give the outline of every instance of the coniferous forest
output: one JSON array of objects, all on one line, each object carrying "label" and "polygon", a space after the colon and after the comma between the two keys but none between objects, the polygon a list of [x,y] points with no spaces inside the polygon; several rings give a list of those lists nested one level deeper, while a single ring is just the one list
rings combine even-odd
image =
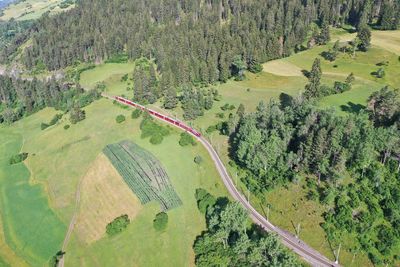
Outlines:
[{"label": "coniferous forest", "polygon": [[[45,16],[32,26],[25,38],[32,37],[32,45],[24,51],[23,62],[29,69],[42,63],[50,70],[60,69],[80,61],[102,62],[118,54],[125,54],[132,59],[143,57],[154,59],[159,70],[163,73],[172,72],[175,85],[192,82],[212,83],[218,81],[225,82],[232,74],[234,57],[238,55],[245,65],[251,67],[258,63],[289,55],[295,49],[300,50],[308,35],[310,24],[316,20],[322,30],[318,42],[325,42],[324,29],[329,25],[337,26],[348,22],[357,27],[377,19],[378,27],[385,29],[394,29],[398,27],[399,21],[400,3],[396,1],[366,0],[342,1],[332,0],[324,1],[320,0],[310,1],[292,0],[242,1],[234,0],[204,1],[196,0],[152,1],[138,0],[134,1],[118,0],[113,1],[99,0],[80,0],[76,8],[56,16]],[[1,58],[5,62],[12,54],[10,50],[4,50]],[[9,44],[10,49],[19,47]],[[22,41],[17,39],[13,42]]]}]

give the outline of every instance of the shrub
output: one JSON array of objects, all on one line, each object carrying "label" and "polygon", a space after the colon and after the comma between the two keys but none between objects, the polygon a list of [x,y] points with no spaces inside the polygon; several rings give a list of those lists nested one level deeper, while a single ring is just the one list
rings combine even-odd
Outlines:
[{"label": "shrub", "polygon": [[66,124],[68,125],[64,125],[63,129],[64,127],[64,130],[68,130],[70,127],[70,125]]},{"label": "shrub", "polygon": [[167,213],[163,212],[159,212],[161,213],[158,213],[153,221],[153,226],[157,231],[161,231],[166,229],[168,222],[168,217]]},{"label": "shrub", "polygon": [[194,162],[199,165],[200,164],[201,164],[203,160],[201,156],[197,155],[194,159]]},{"label": "shrub", "polygon": [[221,110],[225,111],[229,109],[230,105],[227,103],[225,105],[221,106]]},{"label": "shrub", "polygon": [[132,119],[136,119],[140,117],[142,113],[142,111],[138,109],[134,109],[136,110],[132,111],[131,116]]},{"label": "shrub", "polygon": [[331,62],[335,61],[338,54],[339,53],[330,49],[329,51],[323,51],[320,55],[326,60]]},{"label": "shrub", "polygon": [[376,71],[376,76],[377,78],[381,78],[385,77],[385,72],[383,68],[379,68],[377,72]]},{"label": "shrub", "polygon": [[206,213],[208,207],[213,206],[216,202],[216,198],[205,190],[206,189],[201,188],[197,188],[195,193],[195,197],[197,201],[198,210],[204,214]]},{"label": "shrub", "polygon": [[56,114],[47,125],[47,123],[41,123],[41,130],[44,130],[51,126],[55,125],[62,117],[64,115],[60,114]]},{"label": "shrub", "polygon": [[106,232],[109,236],[113,236],[121,232],[129,225],[130,221],[128,215],[124,214],[126,215],[122,215],[116,218],[106,226]]},{"label": "shrub", "polygon": [[225,114],[221,112],[219,113],[218,114],[217,112],[216,117],[222,119],[225,117]]},{"label": "shrub", "polygon": [[197,144],[193,137],[189,134],[187,132],[183,132],[182,134],[181,132],[179,143],[182,146],[186,146],[192,144],[190,145],[195,146]]},{"label": "shrub", "polygon": [[209,134],[217,130],[216,126],[214,125],[209,126],[206,130],[206,133],[210,133]]},{"label": "shrub", "polygon": [[334,89],[335,93],[342,93],[346,91],[349,91],[351,88],[351,84],[349,83],[344,83],[339,81],[335,81],[334,85]]},{"label": "shrub", "polygon": [[128,79],[128,74],[126,74],[121,77],[121,82],[126,82]]},{"label": "shrub", "polygon": [[115,120],[116,120],[117,123],[121,123],[125,121],[125,116],[121,114],[117,116]]},{"label": "shrub", "polygon": [[48,128],[50,126],[46,123],[41,123],[41,130],[44,130]]},{"label": "shrub", "polygon": [[53,255],[49,261],[49,267],[58,267],[60,260],[64,257],[62,256],[66,253],[62,251],[58,251],[54,256]]},{"label": "shrub", "polygon": [[248,70],[253,73],[260,73],[263,69],[263,67],[260,63],[256,62],[250,62],[249,67],[248,65]]},{"label": "shrub", "polygon": [[10,165],[16,164],[21,162],[25,160],[28,157],[28,153],[22,153],[15,155],[11,157],[9,161]]},{"label": "shrub", "polygon": [[150,141],[151,144],[156,145],[161,144],[163,140],[163,136],[158,134],[154,134],[156,135],[151,136],[149,141]]},{"label": "shrub", "polygon": [[389,61],[382,61],[376,64],[378,66],[388,66],[389,65]]},{"label": "shrub", "polygon": [[60,114],[56,114],[52,119],[49,124],[49,126],[55,125],[62,117],[64,115]]},{"label": "shrub", "polygon": [[85,116],[85,111],[79,108],[81,107],[78,106],[76,106],[72,108],[70,112],[70,121],[72,124],[76,124],[76,123],[85,119],[86,115]]},{"label": "shrub", "polygon": [[160,144],[162,141],[164,136],[167,136],[169,133],[168,129],[155,123],[151,117],[147,114],[144,114],[143,119],[140,125],[140,129],[142,130],[141,138],[145,138],[150,137],[150,142],[153,144]]},{"label": "shrub", "polygon": [[128,56],[129,55],[121,53],[123,54],[119,54],[115,55],[112,57],[106,60],[105,63],[124,63],[128,62]]}]

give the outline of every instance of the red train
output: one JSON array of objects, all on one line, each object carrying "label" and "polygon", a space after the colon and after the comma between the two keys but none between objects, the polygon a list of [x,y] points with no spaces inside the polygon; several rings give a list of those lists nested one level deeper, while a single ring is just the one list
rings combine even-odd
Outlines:
[{"label": "red train", "polygon": [[171,124],[175,125],[180,128],[186,131],[191,133],[196,136],[200,138],[201,134],[192,128],[177,120],[171,118],[167,116],[147,108],[146,107],[141,105],[134,102],[118,96],[117,97],[116,95],[115,100],[123,104],[131,106],[137,108],[150,114]]}]

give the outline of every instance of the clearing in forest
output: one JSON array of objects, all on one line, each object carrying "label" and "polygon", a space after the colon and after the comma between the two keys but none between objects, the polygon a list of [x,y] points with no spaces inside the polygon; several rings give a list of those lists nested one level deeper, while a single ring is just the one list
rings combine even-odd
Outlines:
[{"label": "clearing in forest", "polygon": [[303,76],[301,69],[295,65],[291,63],[281,59],[279,60],[274,60],[263,64],[263,69],[264,71],[275,75],[282,76]]},{"label": "clearing in forest", "polygon": [[143,205],[155,199],[160,205],[162,210],[165,211],[180,206],[182,203],[179,197],[175,191],[164,168],[162,166],[158,159],[149,152],[129,141],[122,141],[116,144],[111,144],[106,146],[103,151],[120,174],[129,187],[134,192]]}]

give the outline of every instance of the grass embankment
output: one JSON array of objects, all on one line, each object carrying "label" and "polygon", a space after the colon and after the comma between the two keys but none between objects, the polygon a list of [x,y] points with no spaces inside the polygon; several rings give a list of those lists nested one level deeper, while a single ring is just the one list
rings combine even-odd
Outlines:
[{"label": "grass embankment", "polygon": [[[213,163],[202,146],[182,147],[178,144],[181,133],[173,129],[160,145],[155,146],[149,143],[148,139],[141,139],[140,120],[130,120],[131,109],[123,110],[108,100],[102,99],[85,108],[87,118],[66,130],[62,127],[69,123],[66,116],[57,124],[43,131],[40,130],[40,123],[48,121],[57,113],[52,109],[46,109],[21,120],[14,125],[1,129],[1,138],[11,141],[14,133],[19,143],[2,142],[16,147],[3,149],[6,159],[20,151],[24,139],[23,150],[32,155],[25,162],[32,174],[31,183],[28,182],[29,172],[23,165],[19,165],[22,179],[1,177],[1,188],[7,188],[7,194],[3,194],[1,214],[5,225],[6,236],[16,237],[14,249],[25,256],[33,258],[38,257],[41,264],[59,249],[75,207],[75,192],[79,182],[85,176],[81,194],[81,204],[78,217],[78,224],[73,233],[71,242],[67,248],[66,266],[98,266],[100,262],[106,266],[131,264],[141,266],[189,266],[194,264],[192,245],[195,238],[205,227],[204,216],[198,211],[194,195],[196,188],[202,187],[216,195],[227,195]],[[132,140],[155,155],[162,163],[171,179],[172,184],[183,202],[182,206],[169,212],[169,222],[167,230],[161,234],[156,232],[152,225],[153,218],[160,210],[159,205],[154,202],[143,208],[137,203],[129,190],[120,184],[108,193],[108,182],[115,185],[116,181],[109,181],[103,186],[89,186],[109,179],[106,175],[115,171],[110,163],[101,173],[93,171],[105,145],[126,139]],[[122,233],[110,238],[105,236],[105,226],[116,213],[128,213],[133,220],[127,229]],[[123,200],[127,200],[132,207],[127,207],[125,202],[122,206],[109,207],[110,203],[98,204],[104,200],[110,199],[120,202],[117,196]],[[42,214],[41,210],[51,213],[49,204],[61,220],[57,220],[57,225],[53,225],[49,216]],[[115,117],[122,113],[129,119],[120,125],[115,122]],[[31,226],[37,216],[47,219],[38,226]],[[204,160],[200,166],[193,162],[195,155],[201,155]],[[1,166],[2,173],[10,174],[6,166]],[[92,232],[86,229],[85,225],[97,229]],[[46,239],[38,239],[37,237],[51,235]],[[25,198],[29,198],[29,203],[24,205]],[[42,249],[41,242],[46,242]],[[7,244],[12,244],[7,238]]]}]

